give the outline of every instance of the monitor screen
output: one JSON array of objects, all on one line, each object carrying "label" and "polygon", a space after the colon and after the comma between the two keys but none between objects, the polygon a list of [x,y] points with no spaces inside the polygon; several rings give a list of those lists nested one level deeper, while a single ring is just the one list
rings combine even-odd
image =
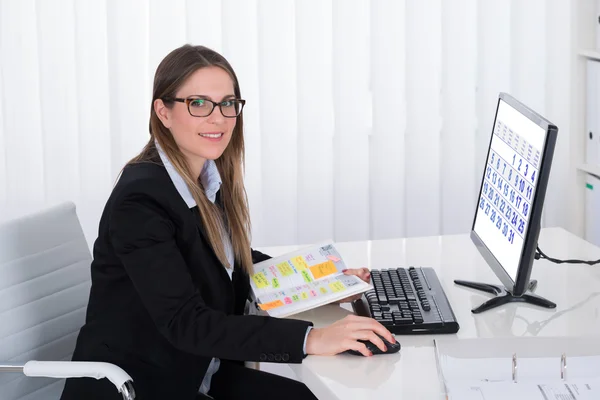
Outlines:
[{"label": "monitor screen", "polygon": [[544,155],[547,127],[540,126],[539,122],[531,119],[501,97],[499,100],[492,138],[490,142],[485,170],[476,213],[474,221],[473,230],[514,284],[516,282],[532,214],[532,207],[540,179],[540,170]]}]

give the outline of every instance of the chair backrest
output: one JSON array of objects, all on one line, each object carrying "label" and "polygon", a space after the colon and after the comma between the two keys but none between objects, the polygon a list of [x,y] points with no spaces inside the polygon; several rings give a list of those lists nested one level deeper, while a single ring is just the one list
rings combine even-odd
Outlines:
[{"label": "chair backrest", "polygon": [[[0,362],[15,363],[24,363],[30,360],[49,361],[66,361],[71,359],[78,333],[84,322],[90,287],[90,270],[91,256],[73,203],[64,203],[44,211],[0,224]],[[0,377],[0,398],[4,400],[18,400],[58,399],[64,385],[64,380],[40,378],[29,378],[17,373],[2,373]]]}]

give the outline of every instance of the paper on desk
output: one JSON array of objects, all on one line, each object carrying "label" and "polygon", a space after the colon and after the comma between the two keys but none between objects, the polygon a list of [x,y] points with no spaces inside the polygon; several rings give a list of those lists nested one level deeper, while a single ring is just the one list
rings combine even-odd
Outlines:
[{"label": "paper on desk", "polygon": [[[479,380],[483,382],[512,382],[512,358],[508,355],[503,358],[499,357],[474,359],[455,357],[447,355],[440,355],[440,361],[445,380],[449,382]],[[519,356],[518,361],[518,369],[517,376],[519,382],[526,382],[535,383],[549,378],[560,379],[560,355],[552,357],[543,357],[535,358]],[[568,360],[568,373],[570,377],[580,379],[600,379],[600,356],[570,356]]]},{"label": "paper on desk", "polygon": [[561,375],[560,359],[562,354],[566,355],[569,379],[590,380],[600,379],[600,341],[595,337],[576,337],[553,338],[490,338],[450,340],[435,340],[437,362],[441,377],[446,383],[462,381],[472,382],[476,381],[487,382],[512,382],[512,355],[518,358],[517,380],[522,383],[536,383],[544,381],[560,379]]},{"label": "paper on desk", "polygon": [[470,384],[463,382],[451,384],[447,385],[449,400],[563,400],[596,400],[600,398],[600,382],[596,380],[588,382],[538,383],[484,382],[474,382]]},{"label": "paper on desk", "polygon": [[[597,337],[564,337],[562,338],[500,338],[445,340],[434,340],[439,373],[448,395],[448,399],[459,400],[504,400],[508,399],[525,400],[577,400],[600,399],[600,350]],[[565,370],[567,380],[561,380],[561,357],[564,353],[568,366]],[[517,358],[515,376],[517,383],[513,383],[513,354]]]}]

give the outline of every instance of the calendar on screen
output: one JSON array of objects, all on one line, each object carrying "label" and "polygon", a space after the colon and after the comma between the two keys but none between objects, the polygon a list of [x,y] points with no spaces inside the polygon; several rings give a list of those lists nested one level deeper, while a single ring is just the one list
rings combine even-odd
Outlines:
[{"label": "calendar on screen", "polygon": [[511,278],[515,281],[531,213],[531,207],[535,197],[544,146],[545,130],[500,99],[491,143],[488,154],[474,226],[476,232]]}]

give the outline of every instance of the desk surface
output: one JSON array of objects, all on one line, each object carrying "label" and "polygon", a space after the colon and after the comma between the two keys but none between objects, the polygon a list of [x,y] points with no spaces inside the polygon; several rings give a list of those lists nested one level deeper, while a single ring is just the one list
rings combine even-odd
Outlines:
[{"label": "desk surface", "polygon": [[[557,303],[556,310],[547,310],[524,304],[511,304],[477,315],[472,314],[470,310],[491,296],[457,286],[452,282],[455,278],[496,284],[500,283],[478,252],[466,234],[434,237],[335,243],[349,268],[369,267],[375,269],[405,266],[429,266],[435,269],[460,325],[459,333],[450,335],[396,336],[402,346],[400,353],[366,358],[343,354],[335,356],[308,356],[303,363],[290,365],[297,377],[305,383],[319,399],[444,399],[438,377],[433,345],[434,338],[454,338],[600,335],[600,266],[553,264],[547,261],[535,261],[531,279],[538,279],[537,294]],[[540,248],[550,257],[557,258],[600,259],[600,249],[560,228],[542,229],[539,241]],[[294,318],[310,320],[318,327],[327,325],[352,313],[349,306],[329,305],[294,316]],[[278,255],[304,246],[280,246],[259,249],[269,254]]]}]

